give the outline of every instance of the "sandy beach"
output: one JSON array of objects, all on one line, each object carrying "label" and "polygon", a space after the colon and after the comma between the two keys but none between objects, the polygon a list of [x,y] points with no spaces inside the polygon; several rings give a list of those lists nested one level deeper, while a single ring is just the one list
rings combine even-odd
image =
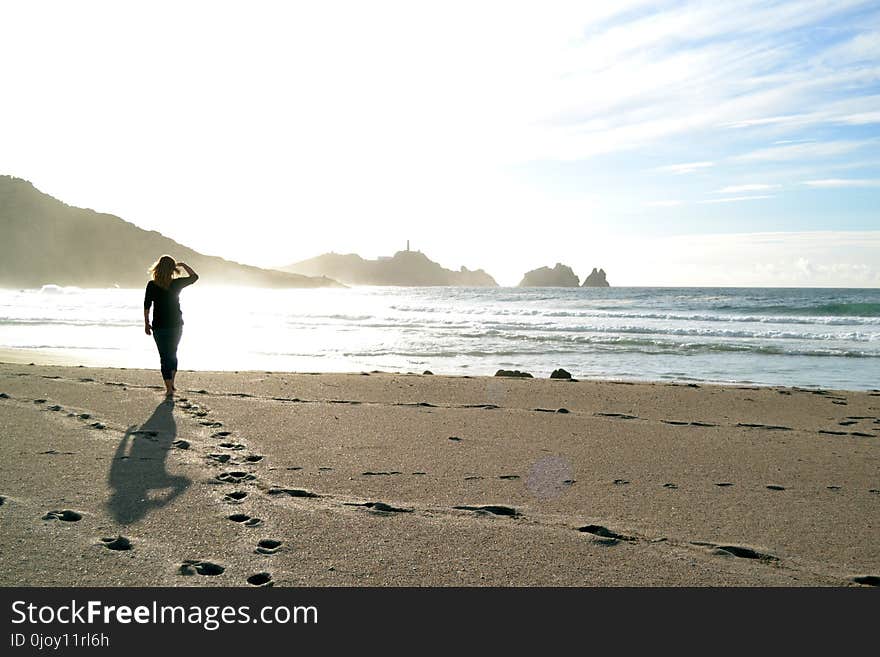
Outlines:
[{"label": "sandy beach", "polygon": [[181,372],[175,402],[164,401],[156,371],[0,363],[0,585],[71,586],[536,585],[857,586],[880,577],[880,393],[728,386],[432,376],[385,373],[319,374]]}]

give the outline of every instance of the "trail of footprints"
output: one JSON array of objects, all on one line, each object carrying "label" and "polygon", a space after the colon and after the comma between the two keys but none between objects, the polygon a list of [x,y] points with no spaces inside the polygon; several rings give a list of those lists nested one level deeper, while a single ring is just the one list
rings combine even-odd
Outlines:
[{"label": "trail of footprints", "polygon": [[[247,446],[230,439],[232,432],[223,429],[212,432],[211,439],[222,440],[214,446],[225,451],[205,454],[209,463],[225,465],[235,462],[246,466],[263,462],[263,455],[245,454]],[[778,556],[740,545],[726,545],[691,540],[691,546],[710,550],[712,554],[724,557],[747,559],[773,564],[781,561]],[[598,544],[610,547],[621,543],[664,542],[666,538],[651,539],[618,533],[601,525],[591,524],[576,529]],[[468,512],[478,516],[493,516],[521,519],[523,515],[514,507],[490,504],[486,505],[456,505],[452,510]],[[217,576],[226,572],[224,566],[205,560],[187,559],[178,568],[179,575]],[[208,418],[210,410],[179,397],[176,405],[190,415],[202,426],[208,429],[220,429],[224,423]],[[415,509],[398,507],[379,501],[362,502],[342,502],[344,506],[361,507],[373,514],[387,516],[411,512]],[[215,479],[223,483],[240,484],[258,480],[253,472],[242,470],[227,470],[216,475]],[[267,495],[309,499],[323,497],[309,490],[271,486],[266,491]],[[69,509],[48,511],[42,520],[75,523],[82,519],[82,513]],[[282,549],[282,541],[265,537],[257,542],[253,552],[263,556],[272,556]],[[133,549],[131,539],[121,536],[100,538],[100,544],[111,551],[127,551]],[[231,523],[250,528],[262,526],[264,521],[244,513],[234,513],[226,516]],[[223,494],[222,503],[239,506],[247,500],[249,491],[233,490]],[[247,577],[247,584],[262,587],[275,585],[271,573],[263,571]],[[92,429],[103,430],[108,428],[103,422],[93,421],[91,414],[67,412],[67,416],[85,423]],[[849,416],[838,425],[851,428],[862,422],[880,425],[880,419],[872,416]],[[791,427],[753,423],[738,423],[737,427],[777,431],[791,431]],[[880,586],[880,576],[864,575],[851,578],[854,583],[870,586]],[[663,423],[678,426],[714,427],[719,425],[695,421],[659,420]],[[859,431],[819,430],[821,434],[875,437],[875,434]],[[601,412],[594,416],[625,420],[640,420],[637,416],[623,413]],[[391,476],[403,474],[397,471],[364,471],[361,476]],[[179,439],[172,444],[175,448],[187,450],[192,446],[189,441]],[[44,407],[49,412],[64,412],[64,408],[56,403]],[[532,409],[541,412],[568,413],[567,409]],[[784,491],[785,487],[769,483],[765,488],[775,491]],[[519,480],[519,475],[505,474],[498,479]],[[722,488],[733,486],[733,482],[716,482],[715,486]],[[629,480],[615,479],[613,485],[628,485]],[[46,406],[48,399],[35,399],[33,403]],[[675,491],[678,485],[670,482],[662,486]],[[8,394],[0,392],[0,400],[11,399]],[[481,479],[481,476],[466,476],[465,480]],[[0,495],[0,508],[8,498]],[[839,490],[840,486],[828,486],[829,491]],[[461,438],[454,436],[448,440],[460,442]],[[809,391],[813,394],[828,394],[821,391]],[[231,454],[241,455],[234,462]],[[425,402],[414,406],[433,406]],[[149,432],[137,432],[152,437]],[[60,453],[50,449],[47,453]],[[286,468],[295,471],[300,467]],[[837,403],[845,400],[833,399]]]},{"label": "trail of footprints", "polygon": [[[251,465],[260,463],[264,459],[263,455],[247,453],[247,445],[233,440],[231,431],[223,429],[223,422],[209,418],[210,409],[202,405],[192,403],[186,398],[179,398],[176,405],[196,420],[198,424],[212,431],[210,439],[216,442],[205,455],[207,463],[214,466]],[[224,566],[208,561],[189,559],[180,564],[178,573],[185,576],[199,575],[206,576],[217,576],[223,574],[226,570]],[[228,469],[215,475],[214,480],[222,483],[237,485],[256,482],[257,475],[247,470],[237,469]],[[231,523],[242,527],[251,528],[263,527],[265,521],[261,519],[242,512],[228,514],[225,518]],[[281,550],[282,542],[271,538],[264,538],[257,542],[254,552],[261,555],[270,556]],[[246,577],[246,581],[250,586],[265,587],[274,586],[274,581],[271,573],[263,571]],[[232,490],[225,493],[221,500],[224,504],[239,505],[245,503],[249,496],[249,492],[245,490]],[[197,391],[206,395],[206,390]]]}]

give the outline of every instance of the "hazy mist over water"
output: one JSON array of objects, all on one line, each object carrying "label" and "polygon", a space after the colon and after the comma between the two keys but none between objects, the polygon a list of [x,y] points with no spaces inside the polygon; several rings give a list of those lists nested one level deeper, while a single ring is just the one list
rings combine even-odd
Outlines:
[{"label": "hazy mist over water", "polygon": [[[498,368],[526,370],[542,378],[561,366],[578,378],[708,381],[866,389],[877,387],[880,369],[880,289],[582,288],[419,288],[367,287],[334,290],[226,288],[198,285],[181,294],[185,326],[179,354],[181,369],[339,372],[373,370],[445,374],[492,375]],[[158,368],[154,341],[142,331],[142,290],[44,287],[40,290],[0,290],[0,348],[39,349],[87,365]]]}]

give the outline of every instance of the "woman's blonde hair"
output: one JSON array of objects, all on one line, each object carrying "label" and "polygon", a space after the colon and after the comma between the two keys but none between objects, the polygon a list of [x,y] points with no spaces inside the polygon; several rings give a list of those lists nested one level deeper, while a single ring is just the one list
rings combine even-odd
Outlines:
[{"label": "woman's blonde hair", "polygon": [[148,269],[153,281],[161,287],[167,289],[170,285],[173,276],[177,269],[176,260],[172,257],[168,255],[163,255]]}]

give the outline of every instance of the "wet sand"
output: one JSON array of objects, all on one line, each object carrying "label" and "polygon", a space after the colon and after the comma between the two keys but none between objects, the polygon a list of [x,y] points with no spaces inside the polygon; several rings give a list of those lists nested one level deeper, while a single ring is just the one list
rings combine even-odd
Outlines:
[{"label": "wet sand", "polygon": [[486,585],[861,586],[880,577],[880,393],[724,386],[435,376],[392,374],[180,373],[177,400],[165,402],[156,371],[0,364],[0,585],[67,586],[206,585]]}]

